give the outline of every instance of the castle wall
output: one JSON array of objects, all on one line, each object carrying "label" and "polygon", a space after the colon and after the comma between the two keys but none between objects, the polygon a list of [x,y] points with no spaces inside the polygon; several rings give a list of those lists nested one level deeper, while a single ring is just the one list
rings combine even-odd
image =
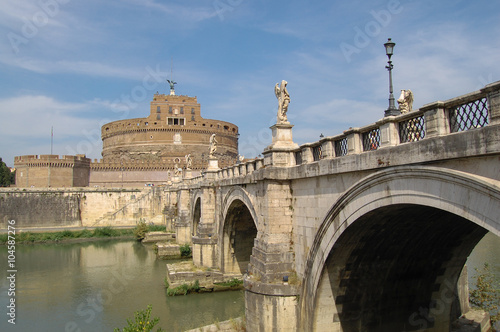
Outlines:
[{"label": "castle wall", "polygon": [[164,206],[168,200],[162,190],[150,187],[139,189],[67,188],[63,189],[35,188],[22,189],[16,188],[0,189],[0,228],[6,228],[8,220],[16,220],[16,227],[21,229],[51,227],[49,228],[119,226],[135,226],[140,220],[157,223],[164,223],[163,212]]},{"label": "castle wall", "polygon": [[[128,188],[138,188],[150,185],[157,186],[162,186],[177,180],[175,177],[175,173],[173,169],[151,170],[133,170],[129,169],[123,172],[119,169],[109,169],[105,170],[96,168],[91,171],[89,187],[121,188],[119,187]],[[200,175],[201,171],[192,171],[192,176],[196,176]]]},{"label": "castle wall", "polygon": [[86,158],[82,155],[72,156],[44,155],[28,155],[24,156],[19,156],[15,157],[14,164],[17,170],[16,175],[16,187],[61,187],[88,186],[89,182],[90,166],[90,159]]}]

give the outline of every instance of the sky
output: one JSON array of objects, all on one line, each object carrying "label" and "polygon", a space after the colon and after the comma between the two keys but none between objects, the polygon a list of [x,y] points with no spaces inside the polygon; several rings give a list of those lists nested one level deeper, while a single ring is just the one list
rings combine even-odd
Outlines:
[{"label": "sky", "polygon": [[257,157],[271,142],[271,126],[275,124],[278,105],[273,85],[286,79],[291,100],[287,115],[293,127],[293,141],[300,144],[318,141],[320,134],[333,137],[352,127],[361,127],[382,119],[388,106],[389,82],[384,44],[390,37],[396,44],[392,58],[394,91],[396,100],[401,89],[411,89],[414,94],[414,109],[437,100],[445,100],[480,89],[486,84],[500,80],[500,1],[432,0],[315,1],[211,0],[168,1],[154,0],[0,0],[0,156],[8,166],[14,166],[14,156],[52,153],[62,155],[84,154],[93,159],[101,157],[100,127],[105,123],[123,119],[147,117],[154,92],[169,94],[168,78],[177,81],[176,94],[197,96],[203,118],[232,122],[239,127],[239,153],[247,158]]}]

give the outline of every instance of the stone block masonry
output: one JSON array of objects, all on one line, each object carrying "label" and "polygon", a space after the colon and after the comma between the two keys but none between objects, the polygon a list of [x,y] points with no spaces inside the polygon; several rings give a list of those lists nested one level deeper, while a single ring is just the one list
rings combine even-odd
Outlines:
[{"label": "stone block masonry", "polygon": [[0,227],[5,228],[7,221],[12,219],[16,220],[16,225],[21,229],[30,228],[59,227],[63,228],[72,227],[132,226],[136,225],[141,219],[150,222],[154,217],[162,216],[165,203],[164,193],[157,188],[148,187],[143,189],[101,189],[79,188],[52,189],[48,188],[42,189],[33,188],[27,189],[12,188],[0,190]]}]

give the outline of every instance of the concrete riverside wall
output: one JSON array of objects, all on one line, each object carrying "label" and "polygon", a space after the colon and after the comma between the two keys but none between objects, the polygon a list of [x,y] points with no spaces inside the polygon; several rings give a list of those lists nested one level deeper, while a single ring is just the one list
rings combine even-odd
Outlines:
[{"label": "concrete riverside wall", "polygon": [[133,226],[142,219],[148,222],[161,220],[164,203],[162,191],[149,187],[142,189],[116,189],[60,188],[17,189],[12,188],[0,190],[0,228],[6,228],[7,220],[16,220],[16,228],[65,227],[89,227],[112,226]]}]

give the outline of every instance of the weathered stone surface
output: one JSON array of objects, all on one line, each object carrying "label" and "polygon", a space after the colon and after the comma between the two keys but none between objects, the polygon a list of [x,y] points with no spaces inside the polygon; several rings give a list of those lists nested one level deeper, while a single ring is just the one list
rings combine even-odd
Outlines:
[{"label": "weathered stone surface", "polygon": [[167,232],[156,231],[154,232],[150,232],[146,233],[144,238],[141,243],[152,243],[157,242],[174,241],[176,238],[175,234]]}]

